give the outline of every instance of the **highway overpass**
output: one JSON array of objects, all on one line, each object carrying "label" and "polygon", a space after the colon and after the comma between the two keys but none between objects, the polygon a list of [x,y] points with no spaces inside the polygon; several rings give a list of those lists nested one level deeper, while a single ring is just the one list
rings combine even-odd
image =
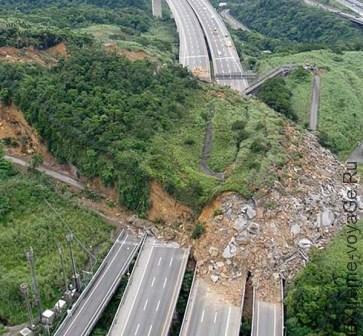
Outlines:
[{"label": "highway overpass", "polygon": [[284,336],[284,320],[283,303],[283,299],[282,288],[279,289],[281,295],[279,298],[271,302],[264,300],[258,289],[254,289],[253,308],[253,312],[252,327],[251,336]]},{"label": "highway overpass", "polygon": [[110,336],[167,336],[169,331],[170,326],[180,290],[189,255],[189,249],[180,248],[174,244],[170,244],[159,242],[152,238],[148,238],[145,243],[139,255],[128,284],[108,334]]},{"label": "highway overpass", "polygon": [[193,11],[186,0],[166,0],[169,7],[173,15],[179,35],[180,46],[179,47],[179,62],[190,70],[194,75],[202,80],[211,81],[211,72],[210,63],[207,46],[202,29]]},{"label": "highway overpass", "polygon": [[144,238],[136,236],[127,232],[123,231],[118,237],[97,271],[86,288],[68,313],[66,317],[53,336],[85,336],[90,334],[93,328],[118,286],[122,277],[128,269],[129,266]]},{"label": "highway overpass", "polygon": [[[228,302],[222,297],[214,291],[212,287],[204,280],[197,277],[193,283],[188,302],[181,330],[180,336],[239,336],[242,313],[243,294],[241,294],[241,305],[234,305]],[[245,279],[244,280],[241,293],[244,293]]]},{"label": "highway overpass", "polygon": [[[241,65],[240,60],[229,32],[220,16],[208,0],[187,0],[194,11],[204,32],[208,45],[212,60],[213,68],[213,72],[217,83],[228,86],[242,93],[248,85],[247,79],[242,78],[244,71]],[[222,79],[218,79],[218,76],[228,75],[229,74],[241,74],[240,78]]]}]

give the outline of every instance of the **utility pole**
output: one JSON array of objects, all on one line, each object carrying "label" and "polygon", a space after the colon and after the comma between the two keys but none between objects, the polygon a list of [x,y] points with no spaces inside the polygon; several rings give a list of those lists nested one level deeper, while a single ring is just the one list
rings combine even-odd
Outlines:
[{"label": "utility pole", "polygon": [[22,283],[20,286],[20,290],[24,298],[27,310],[29,320],[30,324],[30,328],[33,329],[34,325],[34,323],[31,306],[29,298],[29,291],[28,284],[26,283]]},{"label": "utility pole", "polygon": [[26,256],[30,267],[32,279],[32,287],[35,299],[35,303],[38,307],[39,315],[39,319],[41,322],[42,312],[42,306],[41,302],[40,293],[36,277],[35,269],[34,264],[34,259],[33,250],[31,247],[30,250],[26,252]]},{"label": "utility pole", "polygon": [[65,270],[64,260],[63,255],[63,251],[60,244],[59,246],[58,244],[58,250],[60,258],[61,266],[62,270],[63,278],[65,289],[66,292],[68,289],[68,282]]},{"label": "utility pole", "polygon": [[79,293],[81,289],[80,275],[77,273],[75,260],[73,254],[72,248],[72,244],[73,238],[74,238],[72,233],[70,233],[66,235],[66,238],[68,243],[70,254],[71,259],[72,267],[73,274],[74,286]]}]

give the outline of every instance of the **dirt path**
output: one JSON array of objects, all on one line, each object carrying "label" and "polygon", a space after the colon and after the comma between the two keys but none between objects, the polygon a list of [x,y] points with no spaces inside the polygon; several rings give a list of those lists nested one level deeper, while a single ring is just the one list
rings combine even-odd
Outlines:
[{"label": "dirt path", "polygon": [[224,179],[224,173],[220,173],[212,171],[208,166],[208,162],[212,148],[213,144],[213,114],[212,112],[208,118],[205,136],[203,146],[201,159],[200,164],[200,166],[204,173],[208,175],[216,178],[222,180]]}]

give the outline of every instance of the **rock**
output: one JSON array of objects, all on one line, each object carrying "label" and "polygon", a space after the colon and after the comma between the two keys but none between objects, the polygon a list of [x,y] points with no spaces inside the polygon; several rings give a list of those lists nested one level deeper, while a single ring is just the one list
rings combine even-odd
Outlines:
[{"label": "rock", "polygon": [[232,238],[228,245],[226,247],[223,252],[223,256],[226,260],[227,259],[234,257],[237,253],[237,249],[236,245],[235,240],[236,239]]},{"label": "rock", "polygon": [[215,283],[219,280],[219,276],[213,274],[212,276],[211,274],[211,279],[213,283]]},{"label": "rock", "polygon": [[293,236],[295,236],[299,234],[301,230],[299,225],[295,223],[295,224],[292,225],[290,231]]},{"label": "rock", "polygon": [[318,216],[317,224],[320,228],[322,226],[324,227],[328,227],[334,224],[335,218],[335,216],[333,212],[329,209],[325,208]]},{"label": "rock", "polygon": [[251,223],[248,228],[247,230],[250,234],[254,235],[258,234],[259,230],[259,225],[256,223]]},{"label": "rock", "polygon": [[209,248],[209,254],[213,257],[217,257],[219,253],[219,250],[216,248],[212,246]]},{"label": "rock", "polygon": [[238,216],[233,225],[234,225],[234,228],[239,231],[243,231],[247,227],[248,223],[248,219],[246,215],[242,214],[243,215]]},{"label": "rock", "polygon": [[247,204],[245,212],[247,216],[250,219],[254,219],[252,218],[256,217],[256,211],[252,206],[248,205]]},{"label": "rock", "polygon": [[216,263],[217,268],[223,268],[224,266],[224,262],[219,261],[219,262]]},{"label": "rock", "polygon": [[304,238],[300,240],[299,239],[298,246],[303,249],[308,249],[312,246],[312,242],[308,239],[306,238]]}]

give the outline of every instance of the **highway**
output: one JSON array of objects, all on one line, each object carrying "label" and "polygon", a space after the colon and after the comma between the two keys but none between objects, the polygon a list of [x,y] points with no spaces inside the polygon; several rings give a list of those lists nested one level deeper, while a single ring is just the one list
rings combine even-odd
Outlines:
[{"label": "highway", "polygon": [[186,0],[166,0],[175,20],[179,34],[180,45],[179,54],[179,62],[190,70],[191,72],[202,80],[211,81],[211,72],[210,63],[207,46],[202,29],[193,11]]},{"label": "highway", "polygon": [[311,105],[309,123],[309,129],[313,131],[316,131],[318,126],[318,116],[320,97],[320,77],[318,74],[314,74],[312,88]]},{"label": "highway", "polygon": [[264,301],[259,298],[258,291],[256,291],[254,297],[253,313],[252,328],[251,336],[283,336],[284,329],[283,326],[283,307],[281,302],[275,302],[273,303]]},{"label": "highway", "polygon": [[233,305],[227,302],[210,288],[206,282],[201,279],[197,279],[193,285],[188,302],[188,305],[185,314],[180,336],[238,336],[239,334],[242,311],[241,307]]},{"label": "highway", "polygon": [[145,243],[140,253],[127,287],[108,334],[110,336],[167,336],[168,334],[173,315],[180,290],[189,254],[189,249],[178,248],[174,245],[158,242],[152,238],[148,238]]},{"label": "highway", "polygon": [[363,17],[363,3],[357,0],[337,0],[340,4],[346,7],[360,16]]},{"label": "highway", "polygon": [[228,86],[242,93],[248,85],[247,79],[243,78],[244,72],[241,65],[240,60],[231,37],[223,21],[217,12],[207,0],[187,0],[198,18],[207,40],[212,59],[213,67],[214,77],[219,84]]},{"label": "highway", "polygon": [[108,302],[117,288],[122,277],[126,272],[140,245],[143,239],[130,234],[126,232],[122,232],[117,239],[89,284],[78,299],[54,335],[55,336],[85,336],[90,334],[94,326]]}]

